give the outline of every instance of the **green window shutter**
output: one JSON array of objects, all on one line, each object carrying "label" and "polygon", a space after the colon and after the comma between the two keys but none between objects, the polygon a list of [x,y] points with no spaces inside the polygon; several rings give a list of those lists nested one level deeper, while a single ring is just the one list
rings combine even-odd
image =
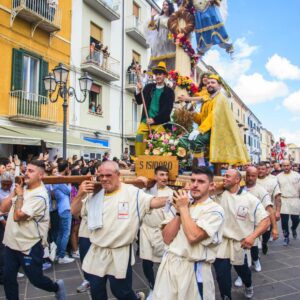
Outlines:
[{"label": "green window shutter", "polygon": [[18,49],[13,48],[12,70],[12,74],[11,89],[12,91],[17,90],[22,90],[23,86],[23,51]]},{"label": "green window shutter", "polygon": [[39,85],[39,94],[42,96],[47,96],[48,94],[46,90],[45,90],[43,78],[48,75],[48,62],[44,60],[41,57],[40,62],[40,68]]}]

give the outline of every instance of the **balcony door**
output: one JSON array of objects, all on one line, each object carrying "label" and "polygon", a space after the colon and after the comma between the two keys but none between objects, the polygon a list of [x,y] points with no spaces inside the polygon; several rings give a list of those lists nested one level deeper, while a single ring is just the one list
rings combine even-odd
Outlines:
[{"label": "balcony door", "polygon": [[27,100],[31,100],[38,101],[39,87],[39,79],[40,63],[39,59],[33,57],[29,55],[25,54],[23,58],[23,86],[22,90],[26,93],[26,98]]}]

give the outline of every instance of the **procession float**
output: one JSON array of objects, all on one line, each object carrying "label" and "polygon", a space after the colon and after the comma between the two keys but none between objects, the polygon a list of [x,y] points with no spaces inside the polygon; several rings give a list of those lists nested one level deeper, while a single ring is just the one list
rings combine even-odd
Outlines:
[{"label": "procession float", "polygon": [[[166,124],[161,124],[161,128],[148,126],[148,134],[144,136],[143,142],[145,146],[144,154],[135,157],[135,166],[136,176],[142,175],[151,179],[154,175],[154,169],[159,165],[165,165],[169,170],[172,184],[178,186],[183,185],[189,181],[189,176],[192,166],[205,165],[211,167],[216,175],[220,175],[222,164],[237,165],[247,164],[250,160],[234,117],[229,107],[226,96],[219,97],[212,110],[208,115],[208,119],[204,122],[200,120],[202,111],[210,96],[205,86],[205,77],[213,76],[221,83],[226,94],[226,86],[218,75],[202,71],[197,82],[196,69],[198,63],[202,56],[214,45],[224,48],[230,55],[233,51],[233,46],[227,33],[219,10],[222,4],[220,0],[179,1],[163,1],[162,13],[158,16],[152,16],[147,28],[148,40],[151,50],[150,68],[157,64],[162,68],[166,67],[168,71],[167,85],[173,88],[175,92],[175,100],[170,122]],[[181,142],[184,136],[189,136],[197,124],[201,133],[201,124],[209,122],[209,137],[207,143],[198,149],[194,149]],[[143,98],[143,110],[148,119],[149,104],[148,106]],[[196,37],[196,47],[192,46],[191,37],[193,33]],[[125,171],[124,180],[135,176]],[[173,3],[177,6],[176,12]]]}]

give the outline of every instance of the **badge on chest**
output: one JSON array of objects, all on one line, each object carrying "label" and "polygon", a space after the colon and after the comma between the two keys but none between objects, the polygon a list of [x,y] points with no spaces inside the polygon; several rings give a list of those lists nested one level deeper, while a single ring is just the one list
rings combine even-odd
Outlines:
[{"label": "badge on chest", "polygon": [[236,218],[239,220],[245,221],[247,217],[248,211],[248,207],[240,206],[239,206],[237,210],[237,213]]},{"label": "badge on chest", "polygon": [[127,202],[119,202],[118,205],[118,219],[128,219],[129,217],[129,203]]}]

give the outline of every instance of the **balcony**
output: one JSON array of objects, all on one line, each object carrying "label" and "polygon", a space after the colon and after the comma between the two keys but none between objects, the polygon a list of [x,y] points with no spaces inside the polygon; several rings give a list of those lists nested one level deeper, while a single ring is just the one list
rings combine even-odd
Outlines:
[{"label": "balcony", "polygon": [[112,57],[104,58],[103,56],[103,52],[95,49],[91,51],[90,47],[82,48],[82,58],[81,69],[91,74],[104,80],[109,82],[114,81],[118,81],[120,78],[120,62]]},{"label": "balcony", "polygon": [[127,18],[126,27],[126,34],[136,41],[138,43],[144,47],[144,48],[148,48],[149,46],[146,41],[146,38],[143,32],[143,28],[142,23],[136,16],[132,15]]},{"label": "balcony", "polygon": [[44,31],[50,34],[60,30],[61,29],[62,13],[60,8],[55,5],[51,5],[45,0],[12,0],[12,7],[11,20],[10,24],[12,28],[15,18],[17,17],[21,18],[32,24],[31,33],[32,38],[36,29],[39,28]]},{"label": "balcony", "polygon": [[127,72],[126,74],[126,78],[125,89],[130,92],[133,93],[134,93],[136,89],[137,77],[135,73],[133,72]]},{"label": "balcony", "polygon": [[120,19],[119,9],[120,5],[120,1],[106,0],[84,0],[84,2],[105,18],[110,21],[114,21]]},{"label": "balcony", "polygon": [[24,91],[19,90],[19,91],[10,91],[9,110],[9,120],[24,123],[34,124],[44,126],[55,124],[57,121],[57,105],[53,103],[47,103],[47,97]]}]

